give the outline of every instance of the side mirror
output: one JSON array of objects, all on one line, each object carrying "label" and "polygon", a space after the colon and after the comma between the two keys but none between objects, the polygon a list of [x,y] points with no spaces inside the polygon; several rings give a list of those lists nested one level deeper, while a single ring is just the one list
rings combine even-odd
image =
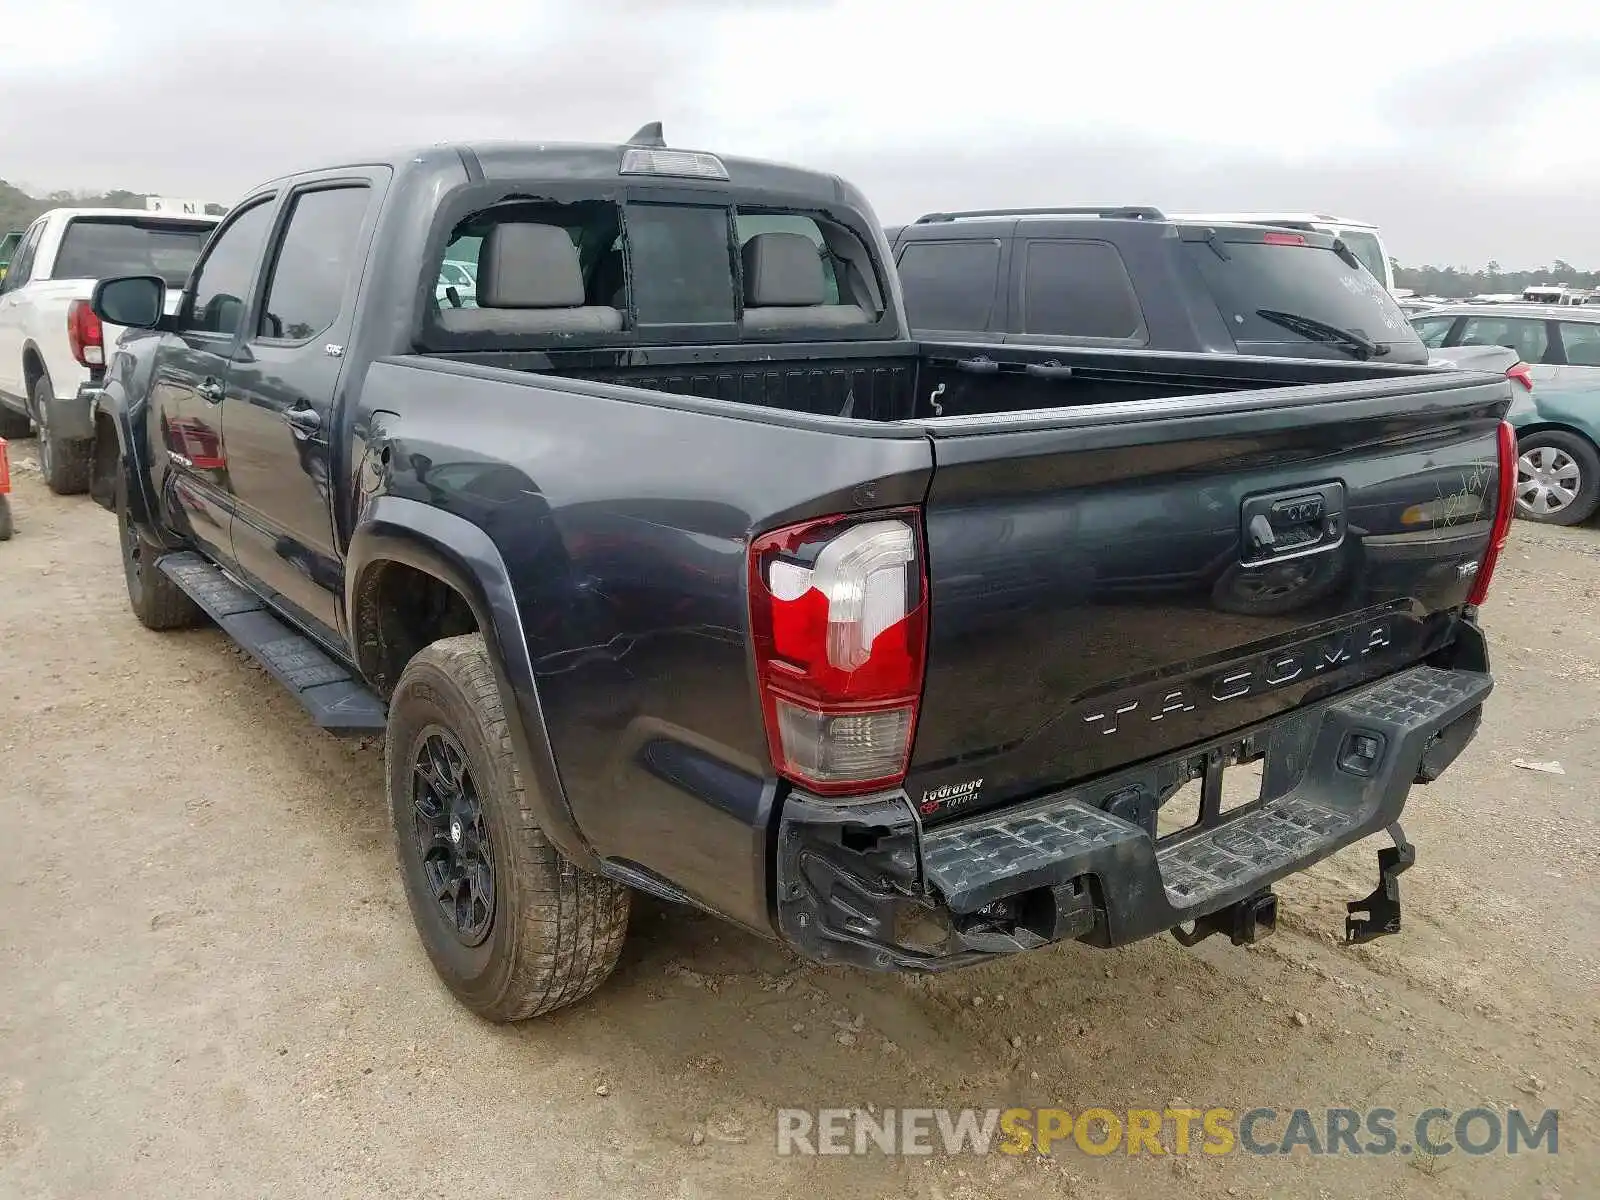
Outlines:
[{"label": "side mirror", "polygon": [[139,328],[156,328],[165,316],[166,284],[162,277],[141,275],[112,278],[100,281],[94,288],[90,302],[92,310],[103,322],[119,326]]}]

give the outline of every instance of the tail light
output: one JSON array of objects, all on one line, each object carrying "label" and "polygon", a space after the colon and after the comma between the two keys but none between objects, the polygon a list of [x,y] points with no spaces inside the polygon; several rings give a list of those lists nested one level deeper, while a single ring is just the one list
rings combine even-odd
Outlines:
[{"label": "tail light", "polygon": [[1506,370],[1507,377],[1522,385],[1527,391],[1531,392],[1535,388],[1530,366],[1526,363],[1520,361]]},{"label": "tail light", "polygon": [[1501,421],[1498,431],[1498,469],[1497,505],[1492,524],[1490,541],[1475,577],[1467,599],[1468,605],[1479,606],[1486,598],[1500,554],[1509,536],[1514,514],[1518,454],[1515,430],[1509,422]]},{"label": "tail light", "polygon": [[72,355],[82,366],[103,366],[105,362],[102,324],[87,300],[77,299],[70,303],[67,313],[67,332]]},{"label": "tail light", "polygon": [[904,779],[914,734],[926,658],[926,572],[918,512],[899,509],[866,519],[833,517],[783,528],[752,540],[749,573],[752,632],[767,736],[773,765],[779,774],[824,796],[855,793],[898,784]]},{"label": "tail light", "polygon": [[11,493],[11,484],[7,440],[0,437],[0,499]]}]

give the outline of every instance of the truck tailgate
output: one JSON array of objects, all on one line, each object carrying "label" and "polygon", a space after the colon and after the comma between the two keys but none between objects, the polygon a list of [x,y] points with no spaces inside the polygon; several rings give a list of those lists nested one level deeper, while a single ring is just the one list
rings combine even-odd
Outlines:
[{"label": "truck tailgate", "polygon": [[1510,394],[1503,379],[1454,373],[927,422],[936,462],[925,511],[931,608],[927,674],[907,788],[928,826],[1177,751],[1399,670],[1447,643],[1489,540],[1496,495],[1498,426]]}]

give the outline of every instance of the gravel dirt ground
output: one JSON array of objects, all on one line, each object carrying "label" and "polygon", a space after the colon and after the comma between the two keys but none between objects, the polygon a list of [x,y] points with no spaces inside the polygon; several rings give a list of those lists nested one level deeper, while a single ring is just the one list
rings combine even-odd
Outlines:
[{"label": "gravel dirt ground", "polygon": [[[1163,938],[1111,953],[1069,945],[926,981],[815,968],[714,920],[642,901],[618,974],[588,1003],[518,1027],[490,1027],[457,1006],[436,980],[413,934],[390,846],[377,746],[339,742],[312,729],[293,702],[215,629],[160,636],[141,629],[127,609],[112,517],[86,499],[50,496],[26,442],[15,443],[17,536],[0,550],[0,1196],[24,1197],[350,1196],[425,1197],[1072,1197],[1579,1197],[1600,1195],[1600,916],[1596,786],[1600,779],[1600,530],[1517,526],[1487,611],[1498,682],[1480,738],[1441,783],[1414,791],[1406,823],[1420,860],[1406,877],[1404,934],[1354,950],[1337,941],[1345,902],[1373,887],[1375,839],[1283,884],[1280,933],[1250,950],[1215,939],[1192,951]],[[1373,1157],[1085,1155],[1069,1144],[1053,1157],[777,1158],[773,1115],[778,1106],[1195,1107],[1393,1107],[1405,1122],[1427,1107],[1559,1109],[1559,1153]],[[1561,775],[1515,768],[1515,759],[1561,762]]]}]

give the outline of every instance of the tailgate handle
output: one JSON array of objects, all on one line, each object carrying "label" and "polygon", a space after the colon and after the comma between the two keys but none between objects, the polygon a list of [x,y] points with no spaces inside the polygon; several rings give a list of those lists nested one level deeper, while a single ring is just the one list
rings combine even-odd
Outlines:
[{"label": "tailgate handle", "polygon": [[1241,561],[1247,565],[1333,549],[1343,543],[1345,533],[1343,484],[1337,481],[1246,498],[1241,507],[1242,539],[1246,550]]}]

